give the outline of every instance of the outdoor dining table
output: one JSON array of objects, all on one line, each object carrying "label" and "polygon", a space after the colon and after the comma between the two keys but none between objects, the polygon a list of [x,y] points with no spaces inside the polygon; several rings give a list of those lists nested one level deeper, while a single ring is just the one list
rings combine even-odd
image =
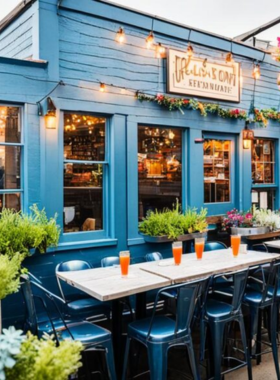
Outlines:
[{"label": "outdoor dining table", "polygon": [[216,251],[204,252],[202,260],[197,260],[195,254],[183,254],[181,265],[175,266],[173,258],[157,261],[131,265],[129,269],[129,273],[126,278],[122,277],[120,271],[120,267],[111,267],[91,269],[82,271],[64,272],[56,273],[61,280],[65,280],[68,284],[81,290],[93,297],[101,301],[112,301],[112,332],[117,373],[120,374],[122,367],[121,331],[122,323],[122,308],[120,300],[125,297],[131,295],[136,295],[136,318],[141,318],[145,316],[146,305],[145,296],[147,291],[178,283],[186,282],[215,274],[233,271],[268,262],[278,258],[280,255],[263,252],[253,251],[249,251],[245,254],[240,254],[236,257],[233,256],[231,249],[225,249]]},{"label": "outdoor dining table", "polygon": [[267,246],[271,248],[276,248],[274,249],[280,250],[280,240],[274,240],[272,241],[266,241],[263,243]]}]

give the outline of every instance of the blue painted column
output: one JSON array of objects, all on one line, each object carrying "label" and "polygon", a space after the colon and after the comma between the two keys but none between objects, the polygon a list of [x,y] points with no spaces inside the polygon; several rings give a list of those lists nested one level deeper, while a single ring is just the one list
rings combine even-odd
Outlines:
[{"label": "blue painted column", "polygon": [[194,139],[202,138],[202,130],[190,129],[188,139],[188,182],[187,180],[188,191],[187,202],[189,206],[199,208],[203,206],[204,196],[204,185],[203,180],[204,176],[203,167],[203,144],[196,144]]}]

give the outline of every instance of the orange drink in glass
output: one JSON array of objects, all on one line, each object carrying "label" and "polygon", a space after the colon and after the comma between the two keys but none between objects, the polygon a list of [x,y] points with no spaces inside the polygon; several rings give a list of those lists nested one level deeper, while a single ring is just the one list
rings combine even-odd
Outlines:
[{"label": "orange drink in glass", "polygon": [[128,271],[130,262],[130,251],[122,251],[119,253],[120,265],[121,269],[121,273],[122,277],[126,277],[128,275]]},{"label": "orange drink in glass", "polygon": [[201,260],[203,255],[204,250],[205,238],[195,238],[195,248],[196,256],[198,260]]},{"label": "orange drink in glass", "polygon": [[241,239],[241,236],[239,235],[231,235],[231,246],[234,258],[238,256]]},{"label": "orange drink in glass", "polygon": [[183,249],[182,242],[180,241],[178,242],[173,242],[172,245],[172,251],[174,259],[175,265],[180,265],[181,263],[182,253]]}]

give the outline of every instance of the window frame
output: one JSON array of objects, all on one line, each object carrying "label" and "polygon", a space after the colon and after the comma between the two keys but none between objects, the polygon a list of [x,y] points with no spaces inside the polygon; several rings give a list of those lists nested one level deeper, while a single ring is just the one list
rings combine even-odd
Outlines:
[{"label": "window frame", "polygon": [[[231,142],[230,157],[230,202],[215,202],[205,203],[204,198],[204,191],[203,189],[203,207],[208,208],[208,214],[211,215],[225,214],[228,211],[236,207],[237,201],[238,188],[237,169],[237,163],[238,151],[239,147],[236,135],[225,133],[204,133],[204,140],[216,140],[229,141]],[[203,173],[202,184],[204,190],[204,163],[204,161],[202,157]],[[203,156],[205,151],[202,151]]]},{"label": "window frame", "polygon": [[[60,133],[59,132],[60,157],[62,157],[60,169],[61,175],[61,184],[60,209],[58,221],[62,231],[60,241],[61,244],[74,243],[79,243],[83,244],[83,242],[90,244],[100,240],[109,239],[111,232],[109,220],[109,199],[110,177],[110,168],[111,130],[111,125],[112,123],[110,115],[101,114],[96,112],[88,111],[77,111],[72,109],[70,110],[65,109],[60,111],[60,121],[59,125]],[[102,198],[103,202],[102,207],[103,229],[101,230],[90,231],[64,232],[63,218],[64,198],[64,167],[65,163],[82,164],[99,164],[103,165],[103,179]],[[104,161],[65,160],[64,155],[64,115],[67,114],[88,115],[107,119],[106,120],[105,125],[105,152]]]},{"label": "window frame", "polygon": [[19,147],[20,149],[20,188],[18,189],[0,189],[0,194],[20,194],[20,210],[24,210],[24,171],[23,166],[24,168],[24,146],[25,134],[23,126],[23,106],[17,104],[9,103],[1,103],[0,101],[0,107],[14,107],[19,109],[19,119],[20,133],[21,131],[20,138],[20,142],[18,143],[10,143],[0,142],[0,147],[2,146],[7,147],[5,146]]}]

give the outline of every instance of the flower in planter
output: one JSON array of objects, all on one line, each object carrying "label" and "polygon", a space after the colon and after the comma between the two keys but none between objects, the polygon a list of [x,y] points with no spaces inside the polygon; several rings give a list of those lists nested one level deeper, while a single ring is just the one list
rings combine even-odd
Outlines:
[{"label": "flower in planter", "polygon": [[225,230],[229,230],[232,227],[252,227],[254,223],[254,216],[253,214],[249,212],[245,212],[245,213],[234,208],[231,211],[227,212],[226,216],[223,218],[222,225],[222,230],[227,231]]}]

